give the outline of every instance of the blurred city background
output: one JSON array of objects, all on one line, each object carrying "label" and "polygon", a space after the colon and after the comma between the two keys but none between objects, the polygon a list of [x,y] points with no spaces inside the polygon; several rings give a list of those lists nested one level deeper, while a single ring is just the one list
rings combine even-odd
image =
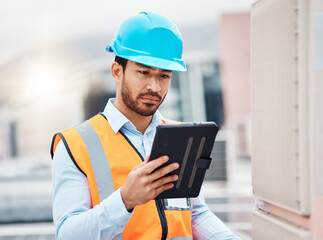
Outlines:
[{"label": "blurred city background", "polygon": [[251,239],[251,218],[254,205],[251,183],[250,138],[250,14],[251,0],[239,0],[215,1],[211,0],[189,1],[180,0],[136,1],[47,1],[34,0],[26,1],[0,1],[0,186],[0,239],[54,239],[54,227],[52,223],[51,201],[52,195],[50,145],[53,134],[71,127],[103,110],[107,100],[115,95],[115,85],[110,73],[110,66],[115,57],[104,50],[120,23],[127,18],[141,11],[152,11],[166,15],[178,25],[182,35],[184,46],[184,56],[188,69],[185,73],[173,73],[172,84],[166,99],[160,110],[165,117],[181,121],[215,121],[221,128],[212,154],[214,160],[207,173],[203,188],[207,203],[212,211],[219,217],[242,239]]}]

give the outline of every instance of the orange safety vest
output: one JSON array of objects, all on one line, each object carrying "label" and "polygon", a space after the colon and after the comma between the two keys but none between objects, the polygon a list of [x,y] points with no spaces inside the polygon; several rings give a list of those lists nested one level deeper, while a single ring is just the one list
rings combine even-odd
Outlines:
[{"label": "orange safety vest", "polygon": [[[92,203],[92,207],[98,204],[119,188],[124,185],[128,175],[133,168],[142,163],[143,159],[124,134],[119,131],[116,135],[104,115],[99,114],[75,127],[54,135],[51,150],[51,154],[53,157],[57,145],[60,140],[63,141],[70,156],[80,171],[84,173],[87,177],[89,185]],[[191,210],[164,210],[158,200],[152,200],[147,203],[135,207],[133,215],[122,233],[122,239],[141,239],[145,240],[156,239],[161,239],[162,236],[163,220],[167,219],[168,230],[167,239],[185,240],[192,239],[191,218]]]}]

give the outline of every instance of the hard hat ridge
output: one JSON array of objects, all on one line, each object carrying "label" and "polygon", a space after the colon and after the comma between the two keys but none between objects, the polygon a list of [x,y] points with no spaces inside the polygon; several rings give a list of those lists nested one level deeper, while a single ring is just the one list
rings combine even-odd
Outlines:
[{"label": "hard hat ridge", "polygon": [[182,57],[182,41],[180,33],[176,25],[167,18],[159,14],[148,12],[140,12],[139,14],[126,20],[120,25],[111,42],[107,47],[107,51],[111,52],[120,57],[154,67],[174,71],[186,71],[186,67]]}]

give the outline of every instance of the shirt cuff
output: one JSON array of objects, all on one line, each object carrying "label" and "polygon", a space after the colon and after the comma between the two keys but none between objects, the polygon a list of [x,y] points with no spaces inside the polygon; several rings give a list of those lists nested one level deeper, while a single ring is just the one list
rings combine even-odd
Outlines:
[{"label": "shirt cuff", "polygon": [[105,212],[108,216],[109,219],[113,222],[120,228],[124,228],[127,223],[128,223],[130,219],[133,214],[133,212],[128,212],[128,211],[125,206],[121,197],[121,196],[120,188],[103,201],[101,203]]}]

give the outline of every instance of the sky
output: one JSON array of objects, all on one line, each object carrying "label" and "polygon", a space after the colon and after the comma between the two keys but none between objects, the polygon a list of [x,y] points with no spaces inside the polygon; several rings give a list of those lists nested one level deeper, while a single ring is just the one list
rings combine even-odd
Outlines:
[{"label": "sky", "polygon": [[243,12],[250,11],[251,4],[253,0],[147,0],[121,0],[117,1],[105,0],[32,0],[25,1],[23,0],[9,0],[11,1],[0,0],[0,64],[10,60],[22,52],[35,47],[50,45],[58,41],[62,41],[74,38],[79,38],[107,33],[114,32],[122,21],[131,16],[135,15],[141,11],[150,11],[164,14],[177,24],[180,29],[183,26],[196,25],[210,22],[217,22],[221,14],[226,13]]}]

